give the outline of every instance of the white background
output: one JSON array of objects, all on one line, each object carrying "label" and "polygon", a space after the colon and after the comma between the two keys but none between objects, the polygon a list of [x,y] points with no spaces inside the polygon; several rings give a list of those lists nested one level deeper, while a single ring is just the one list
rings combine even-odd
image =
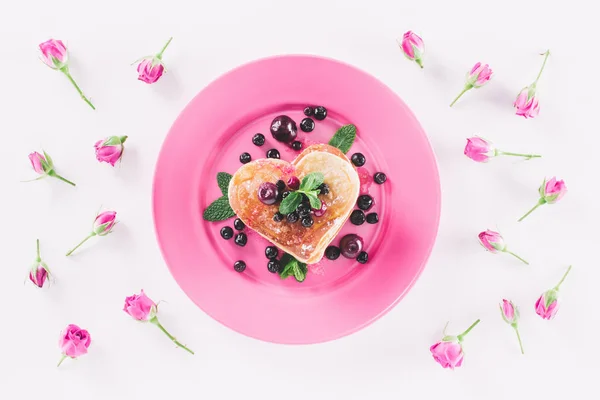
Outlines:
[{"label": "white background", "polygon": [[[599,24],[587,1],[416,1],[176,1],[35,1],[7,3],[0,16],[2,55],[0,66],[1,193],[0,360],[0,399],[60,398],[65,399],[245,398],[260,399],[413,399],[596,398],[598,373],[598,317],[597,206],[598,104],[596,100]],[[168,272],[156,245],[151,214],[151,187],[154,164],[167,130],[187,102],[212,80],[233,67],[257,58],[284,53],[316,54],[344,60],[376,76],[398,93],[416,114],[428,134],[438,158],[443,192],[441,228],[430,263],[410,293],[384,318],[360,332],[334,342],[309,346],[284,346],[260,342],[230,331],[204,314],[182,292]],[[124,297],[143,288],[155,300],[163,300],[161,322],[197,352],[193,357],[174,347],[156,328],[136,323],[121,311]],[[439,338],[446,320],[456,334],[477,318],[483,321],[466,339],[464,367],[451,372],[434,363],[427,348]],[[38,62],[37,44],[52,37],[64,40],[70,48],[72,74],[98,107],[95,113],[80,99],[64,77]],[[526,162],[505,158],[481,166],[462,156],[465,138],[478,132],[506,151],[540,152],[544,158]],[[70,322],[89,329],[93,339],[89,354],[56,369],[58,333]],[[539,84],[541,115],[532,121],[515,116],[511,104],[518,91],[535,78],[547,48],[553,52]],[[69,260],[63,254],[86,234],[99,206],[117,210],[121,223],[110,237],[97,238]],[[169,36],[175,37],[164,58],[170,72],[151,87],[137,80],[132,60],[159,50]],[[19,183],[34,176],[26,155],[42,147],[54,157],[58,172],[78,183],[76,190],[56,180]],[[538,295],[555,284],[570,263],[575,266],[563,286],[563,306],[553,322],[535,316],[533,305]],[[515,220],[537,202],[537,188],[545,175],[564,178],[570,191],[559,204],[543,206],[520,225]],[[104,136],[129,134],[125,158],[118,168],[95,162],[93,143]],[[464,73],[477,61],[489,62],[496,74],[488,86],[468,93],[452,110],[447,105],[463,86]],[[476,233],[487,228],[500,229],[513,250],[532,262],[528,268],[507,255],[486,254],[476,242]],[[22,283],[35,256],[35,238],[41,238],[43,257],[55,271],[56,283],[46,291]],[[425,70],[404,59],[394,40],[410,28],[420,34],[426,43]],[[513,331],[500,319],[497,303],[505,296],[521,306],[525,356],[520,355]]]}]

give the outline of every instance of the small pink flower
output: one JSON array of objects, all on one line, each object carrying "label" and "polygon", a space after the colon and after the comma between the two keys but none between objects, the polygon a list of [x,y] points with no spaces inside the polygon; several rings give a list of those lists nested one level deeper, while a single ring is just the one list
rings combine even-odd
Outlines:
[{"label": "small pink flower", "polygon": [[73,186],[77,186],[74,183],[57,174],[54,169],[54,165],[52,160],[48,153],[44,151],[44,155],[37,152],[30,153],[28,157],[31,163],[33,170],[42,176],[34,180],[42,179],[48,176],[56,178]]},{"label": "small pink flower", "polygon": [[105,162],[110,164],[113,166],[120,160],[123,154],[124,148],[124,144],[128,136],[111,136],[107,138],[96,142],[94,146],[96,151],[96,157],[99,162]]},{"label": "small pink flower", "polygon": [[40,288],[42,288],[46,282],[47,279],[50,275],[50,271],[46,263],[42,261],[40,253],[40,247],[39,240],[36,241],[37,253],[36,260],[30,269],[29,276],[30,281],[35,285]]},{"label": "small pink flower", "polygon": [[448,368],[453,369],[462,365],[464,355],[462,345],[464,338],[480,321],[478,318],[465,332],[457,336],[450,336],[446,335],[446,331],[447,323],[443,332],[444,336],[441,340],[430,347],[430,350],[435,361],[439,363],[444,368]]},{"label": "small pink flower", "polygon": [[509,300],[503,299],[500,305],[500,309],[503,320],[510,325],[515,330],[519,343],[522,355],[524,352],[520,335],[518,328],[518,322],[520,314],[517,306]]},{"label": "small pink flower", "polygon": [[550,53],[549,50],[542,54],[545,57],[541,68],[535,81],[530,85],[521,90],[513,104],[516,110],[516,115],[526,118],[535,118],[539,113],[540,108],[538,99],[536,94],[537,88],[537,84],[541,76]]},{"label": "small pink flower", "polygon": [[93,229],[91,233],[85,238],[76,246],[65,255],[69,256],[84,243],[92,237],[97,236],[105,236],[112,232],[113,227],[117,224],[115,211],[106,211],[97,215],[94,221],[93,225]]},{"label": "small pink flower", "polygon": [[66,47],[61,40],[51,39],[40,44],[39,48],[41,52],[41,60],[52,69],[61,71],[69,80],[75,88],[81,97],[91,108],[95,110],[95,106],[91,102],[84,94],[70,74],[68,62],[68,52]]},{"label": "small pink flower", "polygon": [[562,284],[569,273],[572,267],[570,265],[567,270],[559,282],[555,287],[544,292],[538,299],[535,304],[535,310],[538,315],[544,319],[549,320],[553,319],[558,311],[560,303],[559,293],[560,285]]},{"label": "small pink flower", "polygon": [[157,306],[150,298],[146,296],[143,289],[140,294],[133,295],[126,298],[124,308],[123,310],[136,320],[143,321],[148,321],[155,317],[157,312]]},{"label": "small pink flower", "polygon": [[68,53],[66,47],[61,40],[49,39],[49,40],[40,44],[39,48],[41,52],[41,60],[52,69],[60,69],[64,67],[68,64]]},{"label": "small pink flower", "polygon": [[481,245],[488,251],[492,253],[504,252],[509,254],[515,257],[524,263],[528,265],[529,263],[525,260],[514,253],[508,250],[503,238],[500,233],[494,231],[488,230],[479,233],[478,238]]},{"label": "small pink flower", "polygon": [[86,354],[91,343],[91,337],[88,331],[82,329],[76,325],[70,323],[62,332],[59,341],[59,347],[61,350],[62,356],[58,364],[59,367],[67,357],[74,359]]},{"label": "small pink flower", "polygon": [[159,328],[162,332],[166,334],[173,343],[187,351],[193,355],[194,352],[181,343],[174,337],[162,326],[157,317],[158,307],[150,298],[146,296],[142,289],[140,294],[126,297],[123,310],[133,318],[136,320],[143,322],[149,322]]},{"label": "small pink flower", "polygon": [[466,83],[464,88],[462,92],[456,97],[450,105],[451,108],[461,96],[468,91],[474,88],[479,88],[485,85],[491,78],[493,74],[492,70],[488,64],[482,64],[479,62],[474,65],[474,66],[467,75]]},{"label": "small pink flower", "polygon": [[519,222],[526,218],[530,214],[540,206],[546,204],[553,204],[557,202],[562,199],[567,192],[567,187],[563,180],[557,180],[556,177],[552,177],[550,180],[544,179],[538,190],[540,197],[537,204],[518,220]]},{"label": "small pink flower", "polygon": [[155,83],[162,75],[165,70],[164,65],[162,61],[162,57],[164,52],[169,45],[173,38],[171,37],[165,45],[160,52],[153,56],[147,56],[140,59],[135,62],[139,63],[137,67],[138,76],[138,80],[142,81],[148,84]]},{"label": "small pink flower", "polygon": [[475,136],[467,139],[467,143],[464,150],[464,154],[471,159],[477,162],[486,162],[491,158],[501,155],[516,156],[523,157],[527,159],[542,157],[540,155],[530,154],[524,154],[505,152],[498,149],[489,141],[480,137]]},{"label": "small pink flower", "polygon": [[424,43],[422,39],[418,35],[411,31],[408,31],[403,35],[402,40],[398,40],[398,44],[399,44],[405,56],[410,60],[415,61],[423,69],[422,57],[424,52]]}]

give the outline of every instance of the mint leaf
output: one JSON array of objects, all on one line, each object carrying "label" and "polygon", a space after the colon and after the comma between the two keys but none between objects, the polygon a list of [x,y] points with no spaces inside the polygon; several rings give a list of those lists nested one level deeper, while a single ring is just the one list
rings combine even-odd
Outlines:
[{"label": "mint leaf", "polygon": [[306,264],[296,261],[296,263],[293,267],[293,273],[296,280],[301,283],[305,280],[307,271],[307,267]]},{"label": "mint leaf", "polygon": [[220,188],[223,195],[226,196],[228,195],[228,189],[231,178],[232,180],[232,175],[225,172],[218,172],[217,175],[217,181],[219,188]]},{"label": "mint leaf", "polygon": [[320,191],[312,191],[310,192],[305,192],[305,194],[308,198],[310,203],[311,208],[318,210],[321,208],[321,202],[317,195]]},{"label": "mint leaf", "polygon": [[343,153],[347,153],[350,149],[356,137],[356,126],[351,124],[340,127],[338,130],[330,140],[328,144],[341,150]]},{"label": "mint leaf", "polygon": [[203,215],[203,219],[209,221],[222,221],[235,216],[235,214],[230,205],[227,197],[224,196],[219,198],[214,201],[204,210]]},{"label": "mint leaf", "polygon": [[279,208],[279,212],[283,214],[288,214],[294,211],[302,201],[302,197],[300,193],[296,191],[297,192],[291,192],[286,198],[281,201]]},{"label": "mint leaf", "polygon": [[299,190],[305,192],[314,190],[324,182],[324,175],[320,172],[314,172],[305,176],[302,180]]},{"label": "mint leaf", "polygon": [[306,264],[300,262],[290,255],[286,253],[282,257],[280,261],[282,267],[279,273],[280,279],[285,279],[293,275],[298,282],[302,282],[306,279],[307,268]]}]

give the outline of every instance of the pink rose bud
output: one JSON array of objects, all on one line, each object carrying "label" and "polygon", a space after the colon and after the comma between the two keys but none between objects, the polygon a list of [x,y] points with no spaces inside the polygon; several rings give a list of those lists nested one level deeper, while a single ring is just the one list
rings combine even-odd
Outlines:
[{"label": "pink rose bud", "polygon": [[173,38],[171,37],[168,41],[164,46],[160,52],[153,56],[146,56],[133,63],[138,63],[137,69],[138,75],[138,80],[142,81],[148,84],[155,83],[162,75],[165,69],[162,61],[162,57],[164,52],[171,42]]},{"label": "pink rose bud", "polygon": [[486,84],[491,78],[493,73],[492,69],[490,68],[488,64],[482,64],[478,61],[467,75],[466,83],[464,88],[462,92],[456,97],[450,105],[451,108],[461,96],[468,91],[474,88],[479,88]]},{"label": "pink rose bud", "polygon": [[430,347],[430,350],[435,361],[439,363],[444,368],[448,368],[453,369],[462,365],[464,355],[462,345],[464,338],[480,321],[478,318],[465,332],[457,336],[450,336],[446,335],[446,331],[447,323],[443,333],[444,337],[441,340]]},{"label": "pink rose bud", "polygon": [[97,215],[94,221],[93,225],[93,229],[91,233],[85,238],[76,246],[67,253],[66,256],[69,256],[84,243],[92,237],[97,236],[105,236],[112,232],[113,227],[117,224],[115,211],[106,211]]},{"label": "pink rose bud", "polygon": [[567,270],[557,285],[553,288],[548,290],[541,295],[538,299],[535,304],[535,310],[538,315],[544,319],[549,320],[554,318],[559,308],[560,303],[559,294],[559,289],[561,284],[562,284],[569,273],[572,267],[573,266],[569,266]]},{"label": "pink rose bud", "polygon": [[123,310],[133,318],[136,320],[144,322],[149,322],[159,328],[162,332],[166,334],[173,343],[182,348],[193,355],[194,352],[182,344],[163,327],[159,321],[157,316],[158,310],[158,306],[150,298],[146,296],[142,289],[140,294],[126,297]]},{"label": "pink rose bud", "polygon": [[517,156],[523,157],[527,159],[541,157],[540,155],[528,154],[523,154],[507,152],[502,151],[494,147],[495,146],[491,142],[479,137],[475,136],[467,139],[467,143],[464,150],[464,154],[471,159],[477,162],[487,162],[490,158],[495,157],[500,155]]},{"label": "pink rose bud", "polygon": [[525,260],[514,253],[508,250],[503,238],[500,233],[494,231],[488,230],[479,233],[478,238],[481,245],[488,251],[492,253],[504,252],[509,254],[515,257],[521,261],[528,265],[529,263]]},{"label": "pink rose bud", "polygon": [[539,113],[540,108],[538,99],[536,95],[537,85],[545,66],[550,53],[549,50],[542,54],[545,57],[541,68],[534,82],[520,91],[516,99],[513,104],[516,110],[516,115],[526,118],[535,118]]},{"label": "pink rose bud", "polygon": [[82,329],[76,325],[70,323],[62,332],[59,341],[59,346],[61,350],[62,356],[57,366],[60,366],[67,357],[74,359],[86,354],[91,343],[91,337],[88,331]]},{"label": "pink rose bud", "polygon": [[56,178],[73,186],[77,186],[74,183],[57,174],[54,169],[54,165],[52,160],[50,156],[44,151],[44,155],[37,152],[29,153],[29,159],[33,168],[35,172],[41,175],[39,178],[33,179],[36,180],[42,179],[48,176]]},{"label": "pink rose bud", "polygon": [[518,309],[516,305],[509,300],[503,299],[499,306],[503,320],[507,323],[515,330],[519,343],[522,355],[524,352],[520,335],[518,328],[518,322],[520,314]]},{"label": "pink rose bud", "polygon": [[422,57],[424,52],[424,43],[422,39],[418,35],[411,31],[409,31],[403,34],[402,40],[398,39],[398,43],[402,50],[405,56],[410,60],[415,61],[423,69]]},{"label": "pink rose bud", "polygon": [[96,151],[96,157],[99,162],[105,162],[110,164],[113,166],[120,160],[123,154],[124,148],[123,144],[124,144],[128,136],[111,136],[107,138],[96,142],[94,146]]},{"label": "pink rose bud", "polygon": [[66,47],[61,40],[51,39],[40,44],[39,47],[41,54],[41,59],[46,65],[55,70],[62,72],[69,80],[75,88],[81,97],[91,108],[95,110],[94,106],[88,98],[83,93],[70,74],[68,63],[68,52]]},{"label": "pink rose bud", "polygon": [[540,206],[546,204],[553,204],[559,201],[567,192],[567,188],[563,180],[557,180],[556,177],[553,177],[549,180],[545,179],[541,185],[538,190],[540,197],[537,204],[518,220],[519,222],[526,218],[530,214]]},{"label": "pink rose bud", "polygon": [[33,265],[31,266],[29,274],[29,278],[32,283],[41,289],[43,287],[47,279],[50,275],[50,271],[46,263],[42,261],[40,253],[40,247],[39,240],[37,240],[37,254],[36,259]]}]

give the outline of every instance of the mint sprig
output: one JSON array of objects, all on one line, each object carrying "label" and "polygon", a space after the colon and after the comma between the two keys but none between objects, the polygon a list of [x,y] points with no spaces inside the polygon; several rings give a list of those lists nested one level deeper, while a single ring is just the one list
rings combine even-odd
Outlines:
[{"label": "mint sprig", "polygon": [[319,172],[314,172],[306,175],[302,180],[299,189],[291,193],[280,203],[279,212],[283,214],[288,214],[294,211],[302,201],[302,194],[306,195],[310,203],[312,209],[321,209],[321,200],[317,197],[320,192],[318,188],[324,181],[324,175]]},{"label": "mint sprig", "polygon": [[356,125],[351,124],[340,127],[338,130],[330,140],[328,144],[341,150],[343,153],[347,153],[350,149],[355,140],[356,136]]},{"label": "mint sprig", "polygon": [[217,175],[217,183],[223,195],[211,203],[203,212],[203,219],[211,222],[218,221],[222,221],[235,216],[235,213],[230,206],[228,196],[228,191],[229,183],[232,179],[232,175],[224,172],[219,172]]},{"label": "mint sprig", "polygon": [[305,280],[307,272],[307,264],[300,262],[289,254],[285,253],[282,257],[280,261],[282,267],[280,270],[279,275],[281,279],[285,279],[293,275],[298,282],[302,282]]}]

